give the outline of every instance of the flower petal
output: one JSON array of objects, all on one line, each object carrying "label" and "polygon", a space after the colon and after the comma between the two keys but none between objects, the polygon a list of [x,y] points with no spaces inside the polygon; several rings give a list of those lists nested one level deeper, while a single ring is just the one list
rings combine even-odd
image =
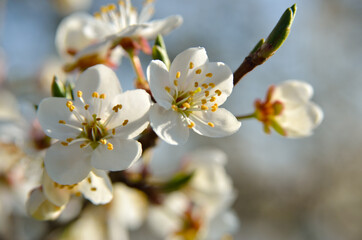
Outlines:
[{"label": "flower petal", "polygon": [[283,128],[287,133],[287,137],[291,137],[294,138],[310,136],[313,132],[313,129],[319,125],[323,119],[323,112],[321,108],[317,105],[311,102],[309,102],[297,108],[296,107],[290,109],[286,108],[283,112],[283,114],[275,118],[276,120]]},{"label": "flower petal", "polygon": [[[193,86],[193,79],[188,76],[195,71],[198,68],[208,62],[208,58],[205,49],[200,47],[195,47],[197,48],[190,48],[184,51],[177,55],[175,59],[173,61],[170,68],[170,73],[169,80],[173,82],[179,72],[180,77],[179,77],[178,81],[182,86],[192,84]],[[192,81],[191,83],[188,81]]]},{"label": "flower petal", "polygon": [[120,94],[112,100],[111,106],[115,106],[118,104],[122,104],[122,109],[118,110],[118,112],[113,114],[114,116],[111,121],[107,124],[107,128],[111,129],[116,128],[116,136],[121,138],[125,138],[129,139],[137,136],[149,125],[148,118],[148,112],[151,106],[151,102],[149,94],[143,90],[140,89],[123,92],[125,93]]},{"label": "flower petal", "polygon": [[[240,128],[241,124],[232,113],[225,109],[221,108],[214,112],[209,111],[199,112],[195,112],[190,115],[190,120],[194,121],[195,125],[192,129],[198,134],[210,137],[223,137],[228,136],[236,132]],[[209,126],[213,123],[213,127]]]},{"label": "flower petal", "polygon": [[[75,115],[71,112],[66,105],[68,100],[64,98],[46,98],[41,101],[39,105],[37,113],[37,117],[42,128],[45,134],[53,138],[58,139],[64,140],[67,138],[73,138],[79,135],[82,129],[82,126],[80,121],[76,119]],[[62,120],[66,122],[67,126],[58,122]],[[67,125],[72,125],[74,128],[68,126]],[[80,128],[78,130],[75,128]]]},{"label": "flower petal", "polygon": [[296,80],[288,80],[277,86],[276,86],[272,95],[272,101],[278,100],[284,103],[285,102],[293,102],[295,103],[306,102],[310,100],[313,94],[313,89],[311,85],[305,82]]},{"label": "flower petal", "polygon": [[140,157],[142,152],[141,144],[137,141],[130,139],[122,139],[112,138],[107,142],[113,144],[113,150],[108,150],[106,145],[100,144],[94,151],[92,155],[91,160],[92,166],[98,169],[114,171],[118,171],[127,169],[133,165]]},{"label": "flower petal", "polygon": [[148,27],[143,29],[139,34],[141,36],[149,40],[152,40],[156,38],[158,34],[165,35],[181,25],[183,21],[182,17],[178,15],[174,15],[163,19],[157,20],[152,21],[144,24],[148,26]]},{"label": "flower petal", "polygon": [[152,94],[158,104],[166,109],[170,109],[172,104],[172,99],[166,90],[165,87],[167,87],[171,89],[171,83],[169,79],[169,74],[168,70],[166,66],[162,61],[158,60],[152,60],[147,69],[147,76]]},{"label": "flower petal", "polygon": [[43,176],[42,185],[44,194],[49,201],[58,206],[60,206],[64,205],[69,201],[70,195],[71,194],[69,189],[65,187],[60,188],[58,184],[53,181],[49,176],[47,172],[44,169]]},{"label": "flower petal", "polygon": [[80,148],[80,143],[75,143],[68,146],[63,146],[59,141],[50,147],[46,152],[44,162],[46,170],[51,178],[57,183],[65,185],[69,185],[77,183],[84,179],[89,173],[91,169],[91,165],[90,158],[92,150],[91,147],[84,148]]},{"label": "flower petal", "polygon": [[[112,100],[116,96],[122,92],[121,86],[119,81],[114,71],[110,68],[104,65],[99,64],[89,68],[81,74],[78,80],[77,79],[76,85],[74,90],[75,96],[79,90],[83,92],[83,99],[88,103],[92,101],[92,95],[94,91],[100,94],[106,94],[105,101]],[[80,100],[76,97],[76,102]]]},{"label": "flower petal", "polygon": [[215,91],[219,90],[221,92],[220,96],[216,96],[216,100],[212,103],[212,105],[216,103],[219,105],[223,104],[231,93],[233,88],[233,74],[229,67],[223,63],[221,62],[209,62],[205,64],[204,71],[202,74],[205,76],[209,74],[212,76],[210,77],[206,77],[204,83],[208,84],[215,84],[215,88],[214,86],[210,91],[213,95],[217,93]]},{"label": "flower petal", "polygon": [[153,129],[159,137],[168,143],[174,145],[182,144],[186,142],[189,136],[189,130],[187,126],[188,125],[186,121],[182,116],[182,115],[172,110],[166,110],[157,104],[154,104],[150,110],[150,117],[151,125]]},{"label": "flower petal", "polygon": [[77,52],[94,43],[102,39],[108,34],[109,34],[109,30],[92,16],[86,13],[79,12],[70,15],[62,20],[58,27],[56,34],[55,40],[55,44],[60,55],[66,58],[71,58],[71,54],[68,53],[72,51]]},{"label": "flower petal", "polygon": [[[112,185],[110,180],[106,172],[104,171],[94,169],[94,170],[89,173],[88,177],[79,184],[79,190],[83,193],[84,197],[91,201],[94,204],[105,204],[111,201],[113,197],[112,190]],[[93,173],[93,171],[97,171],[97,174]]]}]

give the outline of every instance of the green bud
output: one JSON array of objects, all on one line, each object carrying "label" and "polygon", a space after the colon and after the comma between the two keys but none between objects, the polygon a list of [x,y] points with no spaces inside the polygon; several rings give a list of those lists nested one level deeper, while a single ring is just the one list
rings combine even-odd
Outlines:
[{"label": "green bud", "polygon": [[249,55],[254,53],[258,50],[259,50],[262,45],[263,45],[265,41],[266,40],[262,38],[256,45],[250,53]]},{"label": "green bud", "polygon": [[68,99],[72,99],[74,100],[73,90],[74,88],[74,84],[72,84],[69,82],[67,82],[65,86],[65,97]]},{"label": "green bud", "polygon": [[53,80],[51,87],[51,92],[53,97],[65,97],[66,95],[65,91],[65,87],[63,83],[62,82],[58,80],[56,76],[55,77],[54,75]]},{"label": "green bud", "polygon": [[294,4],[294,5],[286,10],[268,37],[263,45],[261,46],[260,51],[260,55],[263,57],[267,58],[273,55],[277,50],[284,42],[287,38],[290,32],[291,27],[297,10],[296,4]]},{"label": "green bud", "polygon": [[194,172],[190,172],[192,173],[180,173],[176,174],[168,181],[161,186],[162,191],[165,192],[171,192],[176,191],[182,188],[187,185],[192,178],[194,174]]},{"label": "green bud", "polygon": [[155,43],[152,49],[152,56],[154,60],[158,59],[165,63],[165,64],[169,70],[169,68],[171,63],[170,62],[167,52],[165,44],[163,40],[162,35],[158,35],[155,41]]}]

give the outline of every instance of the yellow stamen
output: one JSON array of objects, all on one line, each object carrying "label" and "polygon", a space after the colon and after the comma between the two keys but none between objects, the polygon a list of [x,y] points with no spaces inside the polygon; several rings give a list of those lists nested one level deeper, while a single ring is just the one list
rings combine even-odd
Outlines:
[{"label": "yellow stamen", "polygon": [[70,143],[71,142],[75,139],[71,138],[67,138],[66,141]]},{"label": "yellow stamen", "polygon": [[83,93],[81,92],[83,91],[77,91],[77,95],[80,99],[81,98]]},{"label": "yellow stamen", "polygon": [[176,73],[176,77],[177,79],[180,78],[181,73],[179,71]]},{"label": "yellow stamen", "polygon": [[94,187],[93,188],[92,186],[91,191],[96,191],[98,189]]},{"label": "yellow stamen", "polygon": [[64,146],[68,146],[69,144],[66,142],[62,142],[60,143]]},{"label": "yellow stamen", "polygon": [[81,145],[80,143],[80,148],[83,148],[88,145],[86,143],[82,143]]},{"label": "yellow stamen", "polygon": [[80,192],[77,192],[76,191],[75,196],[80,197],[81,195],[81,193]]},{"label": "yellow stamen", "polygon": [[205,97],[208,97],[210,93],[208,92],[210,91],[205,91]]},{"label": "yellow stamen", "polygon": [[195,73],[197,74],[201,74],[202,70],[201,69],[197,69]]},{"label": "yellow stamen", "polygon": [[211,111],[214,112],[218,109],[218,105],[216,104],[215,104],[211,107]]},{"label": "yellow stamen", "polygon": [[207,77],[211,78],[213,75],[212,73],[207,73],[206,76]]},{"label": "yellow stamen", "polygon": [[181,105],[186,108],[187,108],[187,109],[191,107],[189,103],[187,102],[186,102]]},{"label": "yellow stamen", "polygon": [[209,86],[212,88],[216,87],[215,86],[215,84],[213,83],[209,83]]},{"label": "yellow stamen", "polygon": [[100,139],[99,142],[101,142],[104,146],[107,142],[107,140],[106,139]]},{"label": "yellow stamen", "polygon": [[100,19],[101,19],[101,14],[99,12],[95,12],[94,15],[95,18]]},{"label": "yellow stamen", "polygon": [[59,124],[65,124],[67,123],[63,120],[59,120]]},{"label": "yellow stamen", "polygon": [[109,4],[108,6],[108,10],[111,11],[115,10],[116,8],[115,4]]},{"label": "yellow stamen", "polygon": [[210,102],[214,102],[216,99],[216,97],[214,96],[210,98]]},{"label": "yellow stamen", "polygon": [[66,105],[69,109],[73,104],[71,101],[67,101],[66,104]]},{"label": "yellow stamen", "polygon": [[88,183],[92,183],[92,180],[89,176],[87,179]]},{"label": "yellow stamen", "polygon": [[73,105],[69,107],[69,110],[72,112],[75,108],[75,106]]},{"label": "yellow stamen", "polygon": [[58,183],[54,182],[53,183],[54,187],[58,187],[60,185]]},{"label": "yellow stamen", "polygon": [[192,62],[190,62],[189,67],[191,69],[195,68],[194,67],[194,63]]},{"label": "yellow stamen", "polygon": [[178,81],[176,80],[174,80],[174,85],[177,86],[178,86]]},{"label": "yellow stamen", "polygon": [[89,124],[87,122],[83,122],[82,124],[83,126],[87,126]]},{"label": "yellow stamen", "polygon": [[206,89],[208,88],[208,84],[204,83],[203,85],[202,83],[202,87]]},{"label": "yellow stamen", "polygon": [[95,92],[93,92],[92,95],[93,98],[99,98],[99,93]]},{"label": "yellow stamen", "polygon": [[198,82],[195,82],[194,85],[195,88],[197,88],[199,84]]},{"label": "yellow stamen", "polygon": [[88,110],[89,108],[89,104],[86,104],[84,107],[85,110]]},{"label": "yellow stamen", "polygon": [[206,104],[207,102],[207,100],[206,99],[202,99],[201,102],[202,104]]},{"label": "yellow stamen", "polygon": [[169,86],[168,88],[166,85],[165,89],[169,94],[171,90]]},{"label": "yellow stamen", "polygon": [[127,120],[123,120],[125,121],[121,124],[124,126],[126,126],[129,120],[125,119]]},{"label": "yellow stamen", "polygon": [[196,125],[195,124],[194,122],[190,122],[190,125],[189,123],[188,128],[192,128]]},{"label": "yellow stamen", "polygon": [[113,128],[112,131],[112,135],[115,135],[116,131],[117,130]]},{"label": "yellow stamen", "polygon": [[219,96],[223,93],[218,89],[216,91],[215,89],[215,93]]},{"label": "yellow stamen", "polygon": [[178,109],[176,105],[172,105],[172,109],[175,111],[179,110]]},{"label": "yellow stamen", "polygon": [[107,144],[107,149],[109,150],[113,150],[113,145],[110,143]]},{"label": "yellow stamen", "polygon": [[106,93],[105,95],[104,93],[100,95],[100,99],[105,99],[106,97]]},{"label": "yellow stamen", "polygon": [[208,122],[208,124],[210,127],[214,127],[214,124],[210,122]]},{"label": "yellow stamen", "polygon": [[103,13],[107,13],[108,11],[108,7],[106,6],[102,6],[100,9],[101,12]]},{"label": "yellow stamen", "polygon": [[201,105],[201,110],[208,110],[208,107],[205,105]]}]

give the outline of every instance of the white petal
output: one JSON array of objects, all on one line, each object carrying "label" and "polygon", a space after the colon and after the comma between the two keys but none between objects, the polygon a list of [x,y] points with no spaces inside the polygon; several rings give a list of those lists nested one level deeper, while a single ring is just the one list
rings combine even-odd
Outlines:
[{"label": "white petal", "polygon": [[162,61],[158,60],[152,60],[147,69],[147,76],[152,94],[155,99],[157,103],[166,109],[170,109],[172,104],[172,100],[173,100],[169,95],[165,89],[165,87],[169,87],[171,89],[172,85],[169,79],[169,74],[168,70],[166,66]]},{"label": "white petal", "polygon": [[111,201],[113,197],[112,192],[112,185],[110,180],[106,172],[105,171],[97,170],[93,170],[98,172],[95,175],[92,170],[88,177],[79,184],[79,188],[80,192],[84,195],[84,197],[91,201],[94,204],[105,204]]},{"label": "white petal", "polygon": [[60,55],[69,59],[70,56],[67,52],[67,50],[72,50],[79,51],[92,44],[99,41],[105,37],[109,32],[107,28],[93,17],[89,14],[80,12],[81,13],[75,13],[63,19],[59,25],[56,34],[55,40],[55,44]]},{"label": "white petal", "polygon": [[166,142],[170,144],[175,145],[182,144],[186,142],[189,136],[189,130],[187,126],[188,125],[186,121],[182,116],[182,115],[172,110],[166,110],[157,104],[154,104],[150,110],[150,116],[151,126],[158,136]]},{"label": "white petal", "polygon": [[203,82],[207,84],[211,83],[215,84],[215,87],[210,90],[211,94],[215,94],[216,89],[221,91],[221,95],[220,96],[216,96],[216,101],[212,102],[212,106],[215,102],[219,105],[223,104],[231,93],[233,88],[233,74],[229,67],[223,63],[221,62],[210,62],[205,64],[204,71],[204,72],[200,74],[204,75],[204,76],[209,73],[212,73],[212,77],[206,77],[206,80]]},{"label": "white petal", "polygon": [[84,148],[80,148],[80,143],[75,143],[68,146],[63,146],[59,141],[50,147],[46,152],[44,162],[46,170],[51,178],[57,183],[65,185],[69,185],[77,183],[84,179],[89,173],[91,169],[91,165],[90,158],[92,150],[91,147]]},{"label": "white petal", "polygon": [[[143,90],[140,89],[136,90],[127,91],[119,95],[112,100],[111,106],[115,106],[118,104],[122,104],[122,109],[118,110],[118,111],[106,127],[110,129],[116,128],[116,136],[121,138],[125,138],[129,139],[137,136],[149,125],[148,118],[148,113],[150,108],[151,102],[149,94]],[[124,126],[122,125],[126,119],[129,122]]]},{"label": "white petal", "polygon": [[286,81],[279,85],[275,87],[274,91],[272,95],[272,101],[279,100],[283,102],[293,102],[295,103],[306,102],[311,99],[311,98],[313,94],[313,89],[311,85],[305,82],[300,81],[296,80],[288,80],[290,81]]},{"label": "white petal", "polygon": [[106,145],[100,144],[94,151],[91,158],[92,166],[98,169],[114,171],[118,171],[127,169],[132,166],[134,162],[135,162],[140,158],[142,151],[141,144],[137,141],[130,139],[122,139],[112,138],[107,142],[113,144],[113,150],[108,150]]},{"label": "white petal", "polygon": [[74,91],[75,98],[77,101],[77,91],[79,90],[83,92],[83,96],[84,100],[88,103],[92,101],[92,96],[93,92],[97,92],[100,94],[106,94],[106,101],[111,100],[116,96],[122,92],[121,86],[119,81],[114,71],[110,68],[104,65],[99,64],[89,68],[81,74],[79,78],[76,83]]},{"label": "white petal", "polygon": [[39,105],[37,113],[37,117],[42,128],[45,134],[53,138],[64,140],[67,138],[73,138],[79,135],[81,131],[65,125],[58,122],[61,120],[65,121],[66,123],[75,127],[82,128],[81,122],[77,120],[73,113],[70,111],[66,105],[67,99],[63,98],[46,98],[41,101]]},{"label": "white petal", "polygon": [[33,217],[38,220],[54,220],[60,215],[64,208],[64,206],[60,207],[53,204],[49,201],[45,197],[43,192],[40,187],[35,189],[31,192],[26,204],[26,208],[28,213]]},{"label": "white petal", "polygon": [[[209,111],[203,112],[194,112],[190,115],[190,119],[194,121],[195,125],[193,128],[194,131],[201,135],[212,137],[223,137],[228,136],[236,132],[240,128],[241,124],[232,113],[225,109],[221,108],[214,112]],[[213,124],[214,128],[208,125],[209,122]]]},{"label": "white petal", "polygon": [[[169,79],[173,82],[176,77],[177,72],[180,72],[180,77],[178,81],[182,86],[190,84],[192,85],[194,84],[194,80],[188,76],[196,71],[195,70],[202,66],[207,62],[208,62],[208,58],[205,49],[200,47],[195,47],[197,48],[190,48],[182,52],[176,56],[171,65],[170,70],[170,74]],[[193,67],[191,70],[190,65],[191,61],[193,65]]]},{"label": "white petal", "polygon": [[55,187],[54,181],[50,178],[46,171],[44,169],[42,183],[44,194],[49,201],[58,206],[60,206],[64,205],[69,201],[70,195],[70,190],[65,187],[63,188]]},{"label": "white petal", "polygon": [[149,40],[152,40],[156,38],[158,34],[165,35],[181,25],[183,21],[182,17],[177,15],[173,16],[171,16],[167,18],[159,20],[155,20],[144,24],[148,26],[148,27],[143,29],[139,35]]},{"label": "white petal", "polygon": [[287,137],[293,137],[293,138],[310,136],[313,132],[313,129],[317,127],[321,122],[323,118],[323,112],[319,106],[309,101],[308,103],[301,105],[297,108],[285,109],[284,110],[281,116],[276,117],[276,121],[280,124],[287,133]]}]

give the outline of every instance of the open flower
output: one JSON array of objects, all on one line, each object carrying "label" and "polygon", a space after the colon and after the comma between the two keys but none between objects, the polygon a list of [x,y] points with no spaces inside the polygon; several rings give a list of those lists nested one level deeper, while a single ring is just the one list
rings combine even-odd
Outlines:
[{"label": "open flower", "polygon": [[313,133],[313,129],[317,127],[321,122],[323,118],[323,112],[319,106],[309,100],[313,97],[313,89],[311,85],[301,81],[293,80],[289,80],[277,86],[271,86],[268,91],[265,101],[257,100],[255,103],[256,110],[255,117],[264,124],[264,129],[266,133],[270,133],[270,126],[280,134],[287,137],[305,137],[310,135]]},{"label": "open flower", "polygon": [[93,168],[114,171],[127,169],[141,156],[141,143],[132,139],[141,133],[148,125],[148,113],[150,106],[150,97],[144,90],[135,90],[122,93],[120,84],[117,77],[113,71],[104,65],[97,65],[88,69],[81,74],[76,84],[74,92],[75,100],[73,101],[63,98],[46,98],[40,103],[37,114],[41,127],[48,136],[59,140],[48,149],[44,160],[46,170],[51,178],[58,183],[66,185],[77,183],[86,178]]},{"label": "open flower", "polygon": [[210,137],[222,137],[230,135],[234,133],[240,128],[241,124],[232,113],[220,107],[231,93],[233,88],[233,76],[231,70],[224,63],[218,62],[209,62],[204,48],[197,47],[188,49],[177,55],[172,63],[169,71],[164,63],[158,60],[153,60],[148,67],[147,74],[151,91],[157,103],[152,106],[150,113],[150,119],[152,127],[159,137],[170,144],[178,144],[185,143],[189,135],[189,128],[193,129],[198,134]]},{"label": "open flower", "polygon": [[182,22],[181,16],[171,16],[164,19],[152,21],[147,21],[153,16],[153,5],[152,1],[147,1],[139,15],[129,0],[119,2],[118,7],[113,4],[102,7],[99,13],[95,13],[94,17],[86,13],[75,13],[65,18],[60,24],[56,33],[56,46],[59,53],[65,59],[70,62],[66,67],[66,71],[71,71],[77,68],[84,70],[88,67],[98,64],[106,64],[110,66],[118,65],[121,57],[125,54],[121,47],[115,47],[121,42],[123,38],[128,38],[137,45],[142,44],[147,40],[152,40],[159,34],[165,35],[179,26]]}]

